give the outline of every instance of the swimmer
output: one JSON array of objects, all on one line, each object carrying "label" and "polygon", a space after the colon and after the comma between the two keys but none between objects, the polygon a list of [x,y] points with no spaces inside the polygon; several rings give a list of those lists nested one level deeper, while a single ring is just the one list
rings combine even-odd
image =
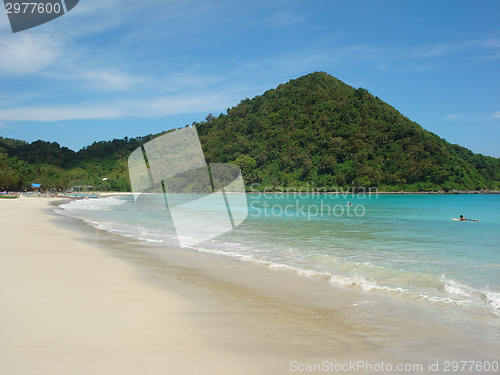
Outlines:
[{"label": "swimmer", "polygon": [[459,221],[464,221],[479,222],[479,220],[468,219],[466,218],[462,215],[461,214],[459,219],[452,218],[452,220]]}]

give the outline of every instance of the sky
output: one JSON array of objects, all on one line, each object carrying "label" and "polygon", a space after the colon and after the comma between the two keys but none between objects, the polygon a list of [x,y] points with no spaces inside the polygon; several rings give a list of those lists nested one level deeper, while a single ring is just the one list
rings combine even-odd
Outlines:
[{"label": "sky", "polygon": [[255,0],[251,1],[81,0],[79,4],[67,14],[41,26],[13,34],[6,13],[0,11],[0,136],[25,140],[30,142],[40,139],[61,144],[76,151],[96,141],[152,134],[204,120],[208,113],[219,115],[246,98],[251,98],[288,81],[315,71],[323,71],[356,88],[362,86],[426,129],[449,141],[486,155],[500,157],[500,1],[495,0],[335,1]]}]

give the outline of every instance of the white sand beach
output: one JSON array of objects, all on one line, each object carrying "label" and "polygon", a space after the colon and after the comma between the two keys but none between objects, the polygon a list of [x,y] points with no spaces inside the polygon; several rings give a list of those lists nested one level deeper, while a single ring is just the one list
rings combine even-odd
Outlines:
[{"label": "white sand beach", "polygon": [[[306,347],[302,345],[319,339],[314,337],[315,327],[307,327],[307,318],[302,327],[290,327],[289,317],[282,313],[272,314],[266,318],[271,331],[255,328],[260,323],[246,318],[246,325],[231,317],[232,313],[237,317],[239,308],[226,303],[210,300],[199,291],[184,287],[175,279],[161,278],[141,268],[108,254],[97,246],[81,241],[79,233],[54,225],[50,205],[51,199],[23,197],[17,200],[0,202],[1,221],[0,264],[0,313],[2,320],[0,327],[0,374],[9,374],[265,374],[290,373],[290,361],[301,356],[315,357],[314,346]],[[345,355],[345,351],[335,353],[332,349],[349,348],[339,329],[339,343],[320,352],[331,351],[331,358]],[[242,312],[248,316],[259,313],[260,308],[253,307]],[[290,331],[299,333],[294,342],[290,340]],[[325,337],[331,344],[337,338]],[[296,340],[303,334],[303,342]]]},{"label": "white sand beach", "polygon": [[[0,201],[0,374],[286,374],[307,371],[306,364],[322,366],[320,372],[335,373],[334,366],[360,361],[378,364],[419,363],[428,367],[430,362],[445,358],[452,360],[475,352],[491,359],[496,347],[468,342],[463,332],[427,320],[409,307],[406,315],[394,310],[388,298],[377,306],[377,315],[365,300],[367,295],[348,287],[344,289],[291,273],[223,259],[208,255],[165,250],[154,260],[109,234],[86,225],[75,219],[53,214],[53,199],[21,197],[15,200]],[[106,241],[121,249],[121,256],[107,248]],[[357,373],[368,373],[361,368]]]},{"label": "white sand beach", "polygon": [[139,275],[140,271],[123,261],[107,255],[98,248],[79,241],[75,233],[55,226],[43,210],[48,208],[49,199],[22,198],[15,201],[2,201],[0,208],[1,215],[0,308],[2,320],[0,327],[0,374],[196,374],[265,373],[262,361],[250,354],[244,358],[225,353],[220,343],[209,343],[203,333],[203,327],[193,325],[185,316],[194,313],[194,306],[184,299],[147,283],[148,275]]}]

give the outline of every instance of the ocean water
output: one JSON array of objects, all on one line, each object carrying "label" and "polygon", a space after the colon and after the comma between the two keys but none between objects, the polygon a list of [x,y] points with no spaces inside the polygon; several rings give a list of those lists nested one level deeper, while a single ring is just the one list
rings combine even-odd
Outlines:
[{"label": "ocean water", "polygon": [[[265,265],[271,268],[286,268],[306,277],[316,277],[330,283],[409,300],[468,311],[498,322],[500,317],[500,195],[380,195],[348,194],[330,195],[308,194],[247,194],[249,215],[240,226],[212,240],[195,245],[182,251],[205,252]],[[57,213],[81,219],[100,229],[148,243],[178,246],[174,225],[168,211],[163,203],[150,205],[147,209],[136,207],[132,195],[67,202],[56,209]],[[480,222],[458,222],[450,219],[462,215]]]}]

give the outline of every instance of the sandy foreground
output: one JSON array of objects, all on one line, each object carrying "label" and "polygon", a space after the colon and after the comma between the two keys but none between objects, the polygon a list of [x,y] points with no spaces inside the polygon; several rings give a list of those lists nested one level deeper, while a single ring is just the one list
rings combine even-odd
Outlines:
[{"label": "sandy foreground", "polygon": [[[422,371],[409,372],[430,373],[428,366],[439,363],[442,372],[443,360],[497,359],[498,344],[485,343],[460,328],[474,331],[474,322],[457,320],[459,328],[428,318],[442,315],[417,309],[415,304],[355,291],[351,288],[334,288],[331,284],[279,270],[273,270],[205,254],[183,252],[162,247],[139,248],[145,245],[131,243],[67,217],[54,214],[53,198],[23,198],[0,201],[0,374],[274,374],[313,373],[307,365],[316,366],[316,373],[409,373],[395,371],[397,364],[422,364]],[[348,364],[359,361],[376,365],[392,363],[393,371],[366,371],[361,367],[354,371]],[[344,371],[335,371],[335,366],[343,366]]]},{"label": "sandy foreground", "polygon": [[338,337],[330,333],[318,341],[322,331],[321,325],[309,324],[307,319],[294,322],[294,316],[278,308],[267,307],[254,300],[251,305],[231,304],[231,300],[213,296],[174,278],[161,277],[104,251],[97,246],[80,239],[81,234],[54,224],[54,220],[66,220],[51,214],[50,198],[24,198],[0,202],[0,374],[267,374],[290,373],[290,362],[305,357],[309,360],[345,356],[347,352],[370,350],[346,339],[345,330],[339,326]]},{"label": "sandy foreground", "polygon": [[0,202],[1,218],[0,308],[2,319],[0,330],[0,373],[5,374],[53,374],[57,373],[110,374],[164,373],[167,369],[173,373],[196,373],[190,364],[193,352],[202,364],[216,368],[222,364],[222,355],[209,347],[183,317],[183,313],[189,308],[183,299],[138,281],[136,272],[130,265],[108,256],[97,248],[77,241],[74,233],[54,226],[42,209],[47,209],[47,199],[25,199]]},{"label": "sandy foreground", "polygon": [[263,370],[258,358],[229,356],[200,333],[200,329],[183,316],[192,312],[193,306],[185,299],[155,287],[139,278],[137,269],[125,262],[107,255],[100,249],[76,240],[73,232],[56,227],[42,210],[47,208],[49,200],[24,198],[14,201],[0,201],[1,218],[0,307],[2,322],[0,328],[0,374],[123,374],[166,373],[171,374],[228,373],[255,373]]}]

